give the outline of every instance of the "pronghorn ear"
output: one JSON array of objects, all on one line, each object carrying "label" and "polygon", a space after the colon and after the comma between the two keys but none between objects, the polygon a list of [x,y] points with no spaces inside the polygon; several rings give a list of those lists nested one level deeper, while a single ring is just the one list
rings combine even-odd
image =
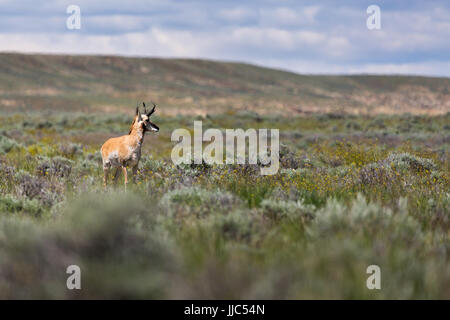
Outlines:
[{"label": "pronghorn ear", "polygon": [[137,117],[138,122],[141,122],[142,120],[141,114],[138,107],[136,109],[136,114],[138,118]]}]

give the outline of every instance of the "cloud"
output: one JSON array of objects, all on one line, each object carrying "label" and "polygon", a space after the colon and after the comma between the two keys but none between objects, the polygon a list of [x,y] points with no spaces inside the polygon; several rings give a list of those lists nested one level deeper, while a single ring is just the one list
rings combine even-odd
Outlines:
[{"label": "cloud", "polygon": [[260,19],[261,25],[272,26],[296,26],[309,25],[314,24],[316,16],[320,10],[320,6],[307,6],[300,9],[296,8],[281,7],[269,8],[260,9]]},{"label": "cloud", "polygon": [[249,21],[253,21],[258,18],[258,14],[256,11],[249,8],[241,7],[236,7],[234,8],[229,8],[223,9],[218,11],[217,17],[220,18],[229,23],[248,23]]}]

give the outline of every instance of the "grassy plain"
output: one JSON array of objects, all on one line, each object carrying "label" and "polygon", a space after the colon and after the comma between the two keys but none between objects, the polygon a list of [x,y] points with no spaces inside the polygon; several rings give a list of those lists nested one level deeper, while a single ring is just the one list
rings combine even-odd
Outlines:
[{"label": "grassy plain", "polygon": [[[101,183],[102,174],[99,147],[107,137],[126,133],[132,115],[43,112],[5,113],[0,117],[0,298],[292,298],[357,298],[368,299],[391,298],[450,298],[449,238],[449,114],[436,117],[414,115],[358,116],[330,114],[284,117],[246,112],[201,116],[155,116],[153,121],[161,127],[159,134],[147,134],[136,185],[130,185],[126,193],[121,183],[104,193]],[[277,175],[261,177],[258,166],[208,166],[204,165],[174,166],[170,160],[172,130],[181,127],[192,129],[195,119],[202,119],[204,128],[279,128],[281,133],[281,169]],[[72,264],[80,265],[82,272],[82,291],[66,290],[66,267]],[[366,267],[373,264],[380,265],[382,274],[382,290],[366,289]]]},{"label": "grassy plain", "polygon": [[[319,298],[382,299],[450,298],[449,185],[450,79],[394,76],[321,76],[301,75],[243,64],[195,60],[78,56],[27,55],[1,53],[0,58],[0,298],[271,298],[278,299]],[[193,120],[203,120],[203,128],[275,128],[280,130],[281,150],[281,168],[275,176],[261,176],[257,165],[208,166],[204,165],[174,166],[170,160],[172,131],[177,128],[193,129]],[[155,100],[159,105],[153,121],[162,129],[159,133],[146,135],[136,184],[124,189],[120,180],[117,187],[103,191],[100,147],[107,138],[127,133],[137,101]],[[74,263],[82,269],[82,290],[66,290],[66,268]],[[375,264],[381,267],[381,290],[368,290],[366,267]]]}]

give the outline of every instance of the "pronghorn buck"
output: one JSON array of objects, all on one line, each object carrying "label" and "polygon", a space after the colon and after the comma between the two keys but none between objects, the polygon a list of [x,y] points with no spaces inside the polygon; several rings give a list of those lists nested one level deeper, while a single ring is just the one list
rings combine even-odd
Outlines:
[{"label": "pronghorn buck", "polygon": [[144,138],[145,132],[150,131],[157,132],[159,131],[159,127],[150,121],[150,117],[155,111],[156,106],[154,103],[152,110],[147,112],[144,102],[144,112],[142,115],[138,107],[136,107],[136,114],[130,128],[128,135],[108,139],[101,147],[101,151],[103,163],[104,176],[103,181],[104,187],[106,188],[108,180],[109,170],[113,167],[117,167],[114,177],[114,184],[116,183],[121,171],[123,171],[125,183],[125,188],[128,182],[127,173],[127,167],[132,167],[132,179],[135,183],[135,175],[138,168],[138,164],[141,156],[141,149]]}]

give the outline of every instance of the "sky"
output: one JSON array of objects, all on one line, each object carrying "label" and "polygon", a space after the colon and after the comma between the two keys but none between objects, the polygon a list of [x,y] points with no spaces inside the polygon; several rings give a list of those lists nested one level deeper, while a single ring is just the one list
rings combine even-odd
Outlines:
[{"label": "sky", "polygon": [[[26,1],[0,0],[0,51],[36,53],[95,54],[155,57],[206,58],[216,60],[244,62],[307,74],[352,74],[359,73],[382,74],[407,74],[450,77],[450,0],[411,1],[395,0],[380,1],[350,0],[321,1],[259,0],[238,1],[234,0],[210,1],[202,0],[168,1],[158,0],[141,1],[129,0],[97,1],[89,0],[43,0]],[[66,22],[70,15],[66,12],[69,5],[77,5],[80,9],[81,29],[68,29]],[[370,5],[377,5],[380,9],[381,29],[371,30],[367,26],[366,21],[372,15],[365,12]]]}]

